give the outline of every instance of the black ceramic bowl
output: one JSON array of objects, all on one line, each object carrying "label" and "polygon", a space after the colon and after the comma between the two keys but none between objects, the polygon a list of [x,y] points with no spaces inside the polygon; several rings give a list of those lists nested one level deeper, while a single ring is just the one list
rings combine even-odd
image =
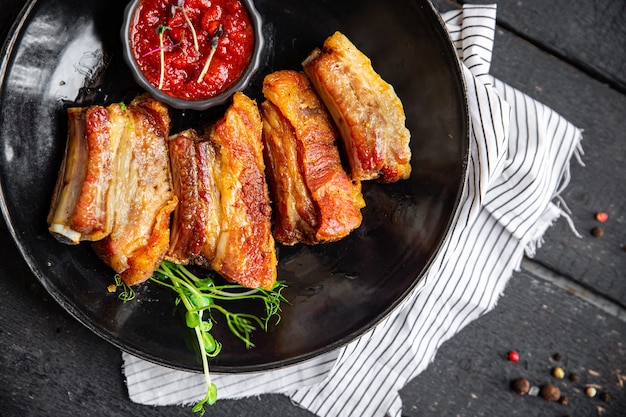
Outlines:
[{"label": "black ceramic bowl", "polygon": [[151,95],[156,99],[178,109],[189,109],[201,111],[225,103],[235,92],[244,90],[259,67],[260,59],[264,44],[264,39],[262,29],[262,17],[255,7],[252,0],[241,0],[248,13],[252,24],[254,35],[254,47],[250,61],[245,71],[232,86],[218,95],[203,100],[188,100],[174,97],[163,92],[150,83],[139,68],[132,51],[130,36],[130,30],[136,8],[142,0],[132,0],[127,6],[124,12],[124,20],[121,28],[122,50],[124,60],[129,67],[136,82]]}]

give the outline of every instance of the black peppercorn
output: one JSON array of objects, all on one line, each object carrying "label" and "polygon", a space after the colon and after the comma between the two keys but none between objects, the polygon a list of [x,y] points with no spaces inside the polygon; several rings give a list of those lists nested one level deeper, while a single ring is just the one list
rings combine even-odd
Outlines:
[{"label": "black peppercorn", "polygon": [[571,373],[569,377],[570,381],[575,382],[573,383],[579,382],[580,378],[578,374],[574,373]]},{"label": "black peppercorn", "polygon": [[560,389],[556,386],[552,384],[547,384],[542,387],[540,393],[541,397],[547,400],[548,401],[557,401],[561,396]]},{"label": "black peppercorn", "polygon": [[530,389],[530,385],[529,381],[524,378],[519,378],[514,381],[513,380],[512,387],[513,391],[520,395],[524,395],[528,393]]},{"label": "black peppercorn", "polygon": [[569,400],[567,396],[561,396],[558,401],[559,401],[560,404],[564,406],[568,405]]},{"label": "black peppercorn", "polygon": [[603,402],[608,403],[611,401],[611,398],[609,393],[607,392],[603,392],[600,394],[600,398]]},{"label": "black peppercorn", "polygon": [[591,231],[592,235],[597,238],[598,238],[602,237],[604,233],[602,229],[603,228],[598,227],[594,227]]},{"label": "black peppercorn", "polygon": [[555,353],[553,356],[554,361],[560,361],[562,358],[561,354],[559,353]]}]

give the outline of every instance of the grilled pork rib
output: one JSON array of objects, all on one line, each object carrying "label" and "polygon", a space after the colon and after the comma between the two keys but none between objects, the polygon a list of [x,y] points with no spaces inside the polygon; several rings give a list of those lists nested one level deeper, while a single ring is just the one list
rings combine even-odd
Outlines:
[{"label": "grilled pork rib", "polygon": [[265,166],[263,158],[262,123],[258,108],[255,102],[238,91],[233,98],[233,102],[224,115],[212,128],[208,136],[216,151],[216,163],[213,170],[220,197],[220,229],[216,244],[215,255],[210,262],[213,269],[229,280],[251,288],[261,287],[271,289],[276,281],[277,261],[274,238],[271,232],[271,209],[268,188],[264,174]]},{"label": "grilled pork rib", "polygon": [[204,137],[199,137],[195,130],[184,131],[170,138],[170,152],[174,187],[179,203],[174,215],[171,237],[167,258],[175,262],[197,264],[212,268],[226,279],[251,288],[261,287],[269,289],[275,284],[277,262],[274,239],[271,233],[271,212],[268,188],[265,180],[264,169],[261,119],[256,103],[241,93],[237,93],[222,119],[218,121]]},{"label": "grilled pork rib", "polygon": [[388,183],[408,178],[411,171],[410,161],[411,155],[409,146],[410,134],[405,125],[405,116],[403,107],[392,86],[387,83],[374,70],[368,57],[358,50],[352,42],[339,31],[325,40],[322,49],[315,49],[303,63],[304,70],[329,110],[338,127],[346,149],[351,169],[352,178],[358,180],[376,179],[381,182]]},{"label": "grilled pork rib", "polygon": [[169,142],[169,149],[172,173],[172,179],[174,190],[179,202],[174,214],[171,228],[170,245],[166,258],[171,261],[181,264],[199,264],[205,266],[210,266],[210,261],[215,255],[216,243],[220,228],[220,212],[219,195],[213,170],[216,163],[214,146],[208,140],[202,140],[194,129],[189,129],[172,136]]},{"label": "grilled pork rib", "polygon": [[114,157],[126,124],[126,115],[119,103],[108,107],[94,106],[87,108],[69,108],[67,112],[69,121],[68,128],[68,137],[65,154],[53,197],[51,209],[48,216],[49,229],[57,239],[69,244],[77,244],[83,240],[95,241],[103,238],[111,232],[113,224],[113,211],[109,210],[111,202],[108,197],[112,179]]},{"label": "grilled pork rib", "polygon": [[170,121],[167,106],[143,94],[127,106],[113,104],[107,107],[95,106],[84,109],[68,109],[70,123],[66,152],[54,194],[48,220],[50,232],[65,243],[77,243],[83,240],[94,240],[94,250],[105,262],[121,275],[126,284],[133,285],[148,279],[161,261],[169,245],[169,231],[170,215],[178,202],[171,189],[169,161],[166,139],[169,133]]},{"label": "grilled pork rib", "polygon": [[361,224],[362,218],[360,210],[365,204],[361,192],[360,181],[353,182],[343,168],[336,142],[338,135],[330,117],[305,75],[295,71],[279,71],[264,77],[263,92],[266,99],[261,105],[267,172],[276,209],[274,235],[279,242],[290,245],[300,242],[311,244],[340,240]]}]

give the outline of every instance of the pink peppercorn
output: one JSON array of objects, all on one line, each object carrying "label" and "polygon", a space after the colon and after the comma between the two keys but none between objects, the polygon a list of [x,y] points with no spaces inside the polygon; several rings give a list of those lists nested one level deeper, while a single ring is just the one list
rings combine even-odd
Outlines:
[{"label": "pink peppercorn", "polygon": [[596,213],[595,217],[597,221],[603,223],[607,221],[609,216],[608,215],[606,212],[599,212],[597,213]]},{"label": "pink peppercorn", "polygon": [[519,353],[515,351],[510,351],[507,356],[509,361],[513,362],[515,363],[519,361]]}]

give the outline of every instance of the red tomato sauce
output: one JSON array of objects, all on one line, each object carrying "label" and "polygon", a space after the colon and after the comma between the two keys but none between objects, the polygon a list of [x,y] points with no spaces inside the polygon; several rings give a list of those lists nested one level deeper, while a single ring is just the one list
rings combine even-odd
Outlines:
[{"label": "red tomato sauce", "polygon": [[139,68],[150,83],[168,95],[182,99],[191,100],[206,99],[217,95],[226,90],[236,82],[244,72],[250,61],[254,46],[254,34],[249,15],[244,5],[239,0],[143,0],[137,6],[130,29],[130,40],[133,53]]}]

